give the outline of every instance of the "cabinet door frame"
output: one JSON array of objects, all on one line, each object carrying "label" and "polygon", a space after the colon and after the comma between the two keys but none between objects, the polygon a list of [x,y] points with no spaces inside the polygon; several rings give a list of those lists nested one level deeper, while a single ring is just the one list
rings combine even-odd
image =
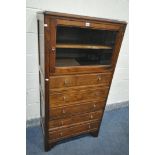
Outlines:
[{"label": "cabinet door frame", "polygon": [[[87,20],[82,19],[82,20],[69,19],[51,18],[50,28],[51,28],[50,32],[51,36],[50,41],[50,45],[51,45],[49,61],[50,63],[50,75],[58,75],[67,74],[84,73],[95,72],[111,72],[114,70],[117,60],[121,45],[125,29],[126,25],[124,24],[117,23],[99,22],[95,21]],[[117,31],[116,39],[114,47],[113,52],[111,59],[111,64],[109,65],[98,65],[82,66],[78,66],[60,67],[56,67],[56,63],[55,65],[56,59],[56,36],[57,26],[80,27],[85,28],[96,29],[113,31]]]},{"label": "cabinet door frame", "polygon": [[50,36],[49,40],[50,40],[48,44],[50,45],[47,47],[50,47],[49,52],[50,53],[49,56],[49,69],[50,73],[54,73],[55,72],[55,68],[56,54],[56,25],[57,27],[56,23],[56,19],[54,18],[53,17],[50,21],[49,28],[50,26],[49,34],[50,32]]}]

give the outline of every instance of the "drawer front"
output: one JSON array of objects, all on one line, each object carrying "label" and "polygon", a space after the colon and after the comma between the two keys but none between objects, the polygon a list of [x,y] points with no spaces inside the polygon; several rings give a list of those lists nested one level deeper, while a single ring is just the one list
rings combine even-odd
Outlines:
[{"label": "drawer front", "polygon": [[106,74],[100,73],[98,74],[90,74],[74,75],[58,76],[54,76],[50,77],[50,89],[61,88],[71,87],[74,86],[91,85],[101,84],[107,86],[109,86],[112,76],[112,74]]},{"label": "drawer front", "polygon": [[52,119],[64,118],[70,116],[84,113],[91,112],[99,110],[102,110],[105,105],[105,101],[101,102],[89,102],[84,104],[80,104],[67,106],[56,108],[50,108],[49,112],[50,116],[50,120],[51,119],[54,120]]},{"label": "drawer front", "polygon": [[78,88],[70,89],[62,91],[51,91],[50,98],[50,107],[55,107],[59,106],[68,105],[73,103],[76,102],[76,103],[81,102],[96,101],[103,101],[106,97],[108,93],[108,87],[87,87],[85,88]]},{"label": "drawer front", "polygon": [[72,125],[84,122],[92,121],[93,119],[93,121],[96,120],[101,120],[102,114],[103,111],[101,110],[99,111],[94,112],[78,115],[74,116],[64,119],[57,120],[53,120],[49,122],[49,130],[52,131],[50,130],[55,130],[59,128],[63,128],[65,127],[72,126]]},{"label": "drawer front", "polygon": [[84,133],[85,133],[96,130],[99,128],[99,122],[89,122],[91,123],[86,123],[78,125],[68,128],[66,128],[62,130],[60,130],[49,132],[49,136],[50,140],[49,140],[50,142],[59,140],[65,138],[70,137]]}]

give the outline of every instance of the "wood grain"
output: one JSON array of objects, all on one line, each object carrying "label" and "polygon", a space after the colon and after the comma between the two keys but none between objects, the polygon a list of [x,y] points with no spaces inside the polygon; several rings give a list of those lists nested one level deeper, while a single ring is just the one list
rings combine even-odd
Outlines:
[{"label": "wood grain", "polygon": [[83,44],[62,44],[58,43],[60,44],[56,44],[56,48],[67,48],[82,49],[112,49],[112,47],[103,45],[97,45]]},{"label": "wood grain", "polygon": [[113,68],[112,67],[111,65],[99,65],[97,66],[79,66],[63,67],[55,67],[55,72],[50,74],[51,76],[62,75],[76,74],[80,74],[84,73],[82,74],[95,73],[111,73]]},{"label": "wood grain", "polygon": [[55,18],[56,17],[60,19],[60,18],[67,19],[83,20],[90,20],[95,21],[99,22],[97,21],[103,22],[115,24],[121,24],[119,25],[125,24],[126,26],[127,22],[125,21],[116,20],[112,19],[100,18],[97,17],[83,16],[75,14],[62,13],[58,12],[46,11],[42,11],[40,12],[46,15],[49,15]]},{"label": "wood grain", "polygon": [[96,87],[88,87],[87,89],[85,88],[76,88],[64,90],[58,91],[50,90],[50,94],[49,98],[50,102],[50,107],[56,107],[66,105],[77,103],[83,102],[94,101],[103,101],[106,96],[107,96],[108,90],[110,88],[106,87],[98,86]]},{"label": "wood grain", "polygon": [[50,132],[49,133],[49,141],[51,142],[55,141],[69,137],[70,137],[81,134],[82,133],[87,133],[94,130],[98,129],[99,125],[99,122],[88,122],[90,123],[86,123],[79,125],[68,128],[64,128],[66,129]]},{"label": "wood grain", "polygon": [[98,74],[80,74],[72,75],[56,76],[50,76],[50,80],[49,85],[50,83],[50,89],[62,88],[66,88],[76,86],[85,86],[90,85],[101,84],[105,86],[109,86],[109,84],[111,80],[112,74],[96,73]]},{"label": "wood grain", "polygon": [[50,60],[50,65],[49,63],[50,67],[49,65],[50,72],[55,72],[55,67],[56,53],[56,20],[54,19],[52,19],[49,24],[50,29],[50,33],[49,33],[51,41],[50,39],[49,53],[50,55],[49,54]]},{"label": "wood grain", "polygon": [[50,119],[55,120],[53,119],[65,118],[71,116],[69,117],[76,115],[82,114],[95,111],[100,110],[102,110],[103,109],[105,105],[105,101],[100,102],[98,101],[94,101],[90,102],[82,103],[78,104],[74,104],[66,106],[61,107],[51,108],[49,109]]},{"label": "wood grain", "polygon": [[[98,29],[103,30],[113,30],[118,31],[120,29],[120,25],[116,24],[107,23],[103,23],[91,21],[87,20],[89,21],[79,21],[75,20],[61,19],[57,19],[57,25],[68,26],[72,26],[86,28]],[[89,26],[86,26],[86,23],[89,23]]]},{"label": "wood grain", "polygon": [[63,119],[53,120],[49,121],[49,131],[58,130],[60,127],[60,129],[72,126],[76,124],[76,125],[80,123],[85,122],[91,121],[100,120],[102,115],[102,110],[98,111],[92,112],[89,113],[85,113],[80,115],[77,115]]}]

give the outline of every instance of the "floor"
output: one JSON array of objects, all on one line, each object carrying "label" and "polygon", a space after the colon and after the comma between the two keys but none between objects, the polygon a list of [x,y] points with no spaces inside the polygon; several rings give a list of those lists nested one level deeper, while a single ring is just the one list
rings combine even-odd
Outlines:
[{"label": "floor", "polygon": [[99,135],[97,138],[95,138],[89,135],[81,136],[64,142],[57,145],[52,149],[48,152],[44,152],[43,143],[43,139],[41,129],[39,126],[27,128],[27,134],[26,139],[27,147],[26,145],[27,155],[128,155],[129,153],[129,114],[129,110],[128,106],[123,108],[117,109],[110,111],[105,112],[102,122]]}]

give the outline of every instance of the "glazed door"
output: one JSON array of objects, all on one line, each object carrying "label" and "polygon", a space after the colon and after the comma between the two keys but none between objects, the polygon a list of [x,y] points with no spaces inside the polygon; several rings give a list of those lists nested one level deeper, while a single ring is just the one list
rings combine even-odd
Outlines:
[{"label": "glazed door", "polygon": [[52,30],[52,34],[51,38],[52,44],[52,50],[50,59],[51,63],[51,70],[53,73],[60,74],[64,73],[65,74],[69,72],[71,73],[78,72],[102,72],[102,71],[111,69],[113,55],[118,33],[120,31],[118,31],[120,27],[118,25],[112,24],[97,23],[93,22],[85,21],[64,20],[57,19],[57,20],[52,22],[51,26]]}]

